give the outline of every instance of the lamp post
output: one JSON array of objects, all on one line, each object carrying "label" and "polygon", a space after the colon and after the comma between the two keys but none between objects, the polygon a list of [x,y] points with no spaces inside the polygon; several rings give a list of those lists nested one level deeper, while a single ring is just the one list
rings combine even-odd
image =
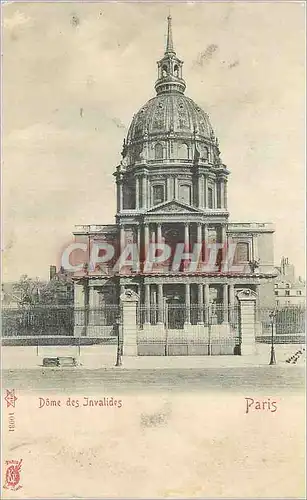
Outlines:
[{"label": "lamp post", "polygon": [[274,326],[276,318],[276,310],[274,309],[270,314],[269,316],[271,320],[271,349],[270,360],[269,365],[276,365],[276,360],[274,344]]},{"label": "lamp post", "polygon": [[117,317],[115,322],[117,331],[117,355],[116,362],[115,366],[117,367],[122,366],[122,353],[121,344],[120,325],[120,319],[121,318]]}]

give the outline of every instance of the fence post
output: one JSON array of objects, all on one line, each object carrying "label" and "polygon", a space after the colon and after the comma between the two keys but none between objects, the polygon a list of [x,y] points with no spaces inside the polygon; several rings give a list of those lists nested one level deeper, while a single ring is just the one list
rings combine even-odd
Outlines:
[{"label": "fence post", "polygon": [[256,353],[256,308],[257,294],[253,291],[249,289],[245,289],[238,291],[237,296],[239,303],[239,315],[240,333],[241,351],[241,355],[252,355]]},{"label": "fence post", "polygon": [[123,343],[123,356],[137,356],[137,304],[139,300],[139,296],[131,290],[127,289],[120,297],[120,301],[122,308],[122,321]]},{"label": "fence post", "polygon": [[83,282],[79,281],[74,283],[74,336],[79,337],[85,333],[87,321],[86,316],[85,292],[85,288]]}]

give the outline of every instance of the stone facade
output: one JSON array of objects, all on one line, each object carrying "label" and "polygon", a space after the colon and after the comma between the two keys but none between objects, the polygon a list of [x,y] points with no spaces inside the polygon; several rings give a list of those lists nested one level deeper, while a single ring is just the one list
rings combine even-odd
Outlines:
[{"label": "stone facade", "polygon": [[[84,237],[88,239],[103,238],[108,241],[116,242],[116,254],[112,262],[95,269],[85,269],[74,276],[76,291],[76,307],[98,307],[102,303],[119,302],[119,298],[128,288],[136,293],[145,310],[145,323],[150,324],[149,308],[157,309],[157,323],[163,323],[163,306],[164,302],[182,304],[185,310],[184,326],[191,322],[191,307],[195,305],[207,307],[211,304],[221,305],[220,324],[228,324],[228,310],[238,302],[237,292],[249,288],[265,306],[274,303],[274,279],[276,272],[273,262],[273,225],[269,223],[233,223],[229,221],[228,200],[228,181],[230,173],[227,167],[222,161],[219,145],[208,116],[198,105],[184,94],[186,86],[182,70],[183,63],[177,56],[173,46],[171,20],[169,16],[166,51],[158,64],[158,78],[155,85],[157,95],[140,108],[134,117],[123,145],[122,159],[114,174],[117,193],[116,224],[108,226],[76,226],[74,233],[77,238]],[[132,242],[137,244],[142,259],[151,243],[166,243],[173,247],[182,242],[187,251],[196,243],[202,245],[200,261],[207,262],[207,248],[209,243],[220,243],[225,250],[231,241],[236,243],[235,262],[245,265],[245,271],[236,273],[216,268],[214,272],[196,269],[190,273],[184,265],[174,272],[167,261],[148,274],[142,266],[128,273],[112,273],[109,268],[127,244]]]}]

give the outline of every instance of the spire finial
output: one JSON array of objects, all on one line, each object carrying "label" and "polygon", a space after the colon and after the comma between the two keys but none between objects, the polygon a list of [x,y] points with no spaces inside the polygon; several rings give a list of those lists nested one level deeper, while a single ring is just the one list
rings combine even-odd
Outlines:
[{"label": "spire finial", "polygon": [[167,18],[168,23],[167,40],[165,55],[166,54],[172,53],[175,54],[174,48],[173,46],[172,27],[172,18],[170,14],[170,12]]}]

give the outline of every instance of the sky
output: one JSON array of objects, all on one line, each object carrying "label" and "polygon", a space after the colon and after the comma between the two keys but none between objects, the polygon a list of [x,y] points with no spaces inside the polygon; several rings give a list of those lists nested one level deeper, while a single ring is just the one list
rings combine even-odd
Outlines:
[{"label": "sky", "polygon": [[275,226],[275,263],[284,255],[296,266],[296,275],[305,275],[305,3],[190,2],[184,3],[28,3],[8,2],[2,9],[3,34],[2,179],[3,281],[17,280],[22,274],[47,279],[50,265],[58,263],[63,246],[72,242],[74,225],[114,223],[116,197],[113,173],[119,161],[123,142],[134,114],[155,94],[154,85],[157,75],[156,61],[163,56],[166,34],[166,18],[171,8],[176,53],[184,62],[183,72],[187,85],[186,94],[208,113],[220,144],[221,158],[231,172],[228,188],[228,204],[231,222],[242,221],[274,222]]}]

